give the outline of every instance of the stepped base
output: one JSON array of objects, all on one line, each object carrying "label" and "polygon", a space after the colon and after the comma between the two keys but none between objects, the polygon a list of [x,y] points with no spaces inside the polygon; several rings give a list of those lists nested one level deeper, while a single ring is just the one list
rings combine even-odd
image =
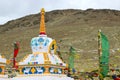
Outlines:
[{"label": "stepped base", "polygon": [[41,75],[37,74],[34,74],[30,75],[19,75],[15,77],[11,78],[4,77],[2,78],[1,76],[0,80],[74,80],[74,79],[66,76],[66,75],[52,74],[45,74]]}]

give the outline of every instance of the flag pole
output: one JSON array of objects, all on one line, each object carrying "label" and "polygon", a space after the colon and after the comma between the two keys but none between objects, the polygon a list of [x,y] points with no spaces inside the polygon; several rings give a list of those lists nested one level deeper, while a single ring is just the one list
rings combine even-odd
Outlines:
[{"label": "flag pole", "polygon": [[19,44],[20,43],[16,42],[14,44],[14,48],[13,61],[13,68],[17,68],[16,62],[16,58],[19,51]]},{"label": "flag pole", "polygon": [[98,70],[99,78],[101,80],[103,80],[103,78],[100,72],[101,71],[100,67],[101,63],[100,65],[100,60],[102,53],[102,49],[101,42],[102,44],[101,39],[101,34],[100,36],[101,30],[99,28],[98,33],[98,55],[99,59],[98,62],[99,66]]}]

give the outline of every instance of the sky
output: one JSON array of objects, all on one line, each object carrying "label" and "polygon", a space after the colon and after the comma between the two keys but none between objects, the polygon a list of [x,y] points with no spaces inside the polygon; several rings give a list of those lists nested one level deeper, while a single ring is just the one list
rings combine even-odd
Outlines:
[{"label": "sky", "polygon": [[50,11],[60,9],[58,10],[63,9],[80,9],[84,10],[89,8],[98,9],[111,9],[120,10],[120,0],[0,0],[0,24],[4,24],[8,21],[23,17],[30,14],[34,14],[39,13],[41,8],[45,8],[46,11]]}]

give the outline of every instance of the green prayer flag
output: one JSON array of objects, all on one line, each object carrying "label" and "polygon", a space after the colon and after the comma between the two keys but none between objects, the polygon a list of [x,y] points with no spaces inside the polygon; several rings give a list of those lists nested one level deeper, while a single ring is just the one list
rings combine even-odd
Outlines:
[{"label": "green prayer flag", "polygon": [[100,33],[100,38],[101,44],[101,48],[100,61],[100,73],[101,73],[103,77],[107,77],[106,76],[109,70],[109,43],[107,38],[101,31]]},{"label": "green prayer flag", "polygon": [[72,69],[74,68],[74,56],[76,52],[74,48],[71,46],[70,49],[69,62],[69,68]]}]

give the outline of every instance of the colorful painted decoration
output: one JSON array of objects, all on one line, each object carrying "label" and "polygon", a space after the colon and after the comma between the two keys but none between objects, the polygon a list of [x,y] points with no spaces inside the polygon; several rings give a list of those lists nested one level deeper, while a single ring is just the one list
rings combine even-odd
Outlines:
[{"label": "colorful painted decoration", "polygon": [[62,74],[62,69],[58,68],[58,74]]},{"label": "colorful painted decoration", "polygon": [[0,66],[0,74],[2,72],[2,68]]},{"label": "colorful painted decoration", "polygon": [[52,67],[50,67],[49,70],[50,73],[53,74],[54,74],[54,68]]},{"label": "colorful painted decoration", "polygon": [[31,71],[33,75],[36,71],[35,67],[32,67],[31,70]]},{"label": "colorful painted decoration", "polygon": [[29,66],[30,64],[34,64],[34,65],[39,63],[37,62],[28,62]]},{"label": "colorful painted decoration", "polygon": [[43,67],[36,67],[38,75],[39,74],[41,74],[45,72],[45,68]]},{"label": "colorful painted decoration", "polygon": [[64,64],[60,63],[60,67],[61,66]]},{"label": "colorful painted decoration", "polygon": [[41,74],[45,72],[45,68],[43,67],[24,67],[22,70],[23,73],[26,74]]},{"label": "colorful painted decoration", "polygon": [[32,50],[34,53],[37,52],[48,52],[48,50],[50,43],[52,40],[51,38],[45,37],[36,37],[32,39],[31,42],[31,46]]},{"label": "colorful painted decoration", "polygon": [[59,68],[50,67],[49,70],[50,73],[53,74],[62,74],[62,70],[63,69]]},{"label": "colorful painted decoration", "polygon": [[24,73],[25,68],[22,68],[22,73]]},{"label": "colorful painted decoration", "polygon": [[39,42],[44,42],[44,39],[43,38],[39,38],[38,41]]},{"label": "colorful painted decoration", "polygon": [[46,39],[44,46],[47,46],[49,42],[49,39]]},{"label": "colorful painted decoration", "polygon": [[24,74],[29,74],[29,72],[31,68],[29,67],[25,67]]}]

